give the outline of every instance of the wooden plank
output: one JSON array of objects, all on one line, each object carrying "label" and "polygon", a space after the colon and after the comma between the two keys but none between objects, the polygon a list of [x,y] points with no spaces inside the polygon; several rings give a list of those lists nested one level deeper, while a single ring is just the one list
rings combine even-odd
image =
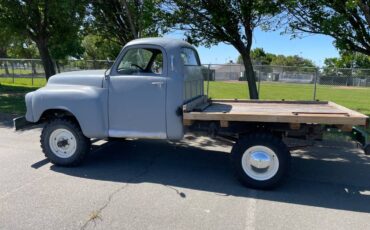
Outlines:
[{"label": "wooden plank", "polygon": [[329,102],[329,105],[334,107],[338,109],[348,113],[352,116],[355,116],[364,117],[364,116],[368,118],[368,117],[358,112],[347,108],[343,106],[337,104],[333,102]]},{"label": "wooden plank", "polygon": [[327,104],[330,102],[326,101],[304,101],[295,100],[297,101],[281,100],[265,100],[239,99],[215,99],[217,100],[212,100],[212,102],[217,103],[223,103],[221,102],[230,103],[249,103],[262,104],[269,103],[288,104],[314,104],[312,105],[319,104]]},{"label": "wooden plank", "polygon": [[185,119],[183,121],[183,125],[186,126],[191,126],[192,125],[194,121],[193,120]]},{"label": "wooden plank", "polygon": [[201,112],[184,112],[184,119],[197,120],[232,121],[263,122],[267,122],[290,123],[294,124],[303,123],[322,124],[345,125],[365,125],[368,117],[362,114],[343,107],[331,102],[308,102],[305,104],[298,101],[289,103],[287,103],[272,101],[260,103],[256,102],[250,103],[252,101],[238,101],[236,104],[234,100],[214,100],[211,105]]},{"label": "wooden plank", "polygon": [[298,115],[306,114],[305,115],[309,114],[316,115],[337,115],[348,116],[346,117],[351,116],[347,113],[337,112],[293,112],[292,111],[293,115],[299,116]]},{"label": "wooden plank", "polygon": [[229,121],[261,122],[276,123],[295,123],[318,124],[322,124],[345,125],[366,125],[366,118],[360,117],[331,116],[319,115],[303,115],[299,116],[289,115],[263,114],[246,114],[224,113],[212,113],[194,112],[189,113],[184,113],[184,119],[191,120],[197,120],[218,121],[222,120]]}]

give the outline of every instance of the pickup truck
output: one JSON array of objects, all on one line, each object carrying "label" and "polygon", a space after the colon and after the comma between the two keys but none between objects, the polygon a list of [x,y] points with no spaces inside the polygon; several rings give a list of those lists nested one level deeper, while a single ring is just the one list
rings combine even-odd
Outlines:
[{"label": "pickup truck", "polygon": [[[27,125],[45,123],[41,136],[41,148],[48,159],[54,164],[62,166],[74,166],[80,164],[90,150],[92,139],[116,139],[139,138],[181,140],[186,132],[198,133],[218,137],[226,138],[234,142],[230,157],[237,178],[246,186],[261,189],[273,188],[280,184],[289,170],[291,156],[287,143],[287,138],[313,140],[320,139],[325,126],[335,127],[351,131],[353,126],[367,126],[367,116],[330,102],[318,101],[269,101],[247,100],[211,100],[205,95],[204,88],[205,75],[196,49],[184,41],[162,38],[147,38],[130,41],[122,50],[109,70],[99,70],[79,71],[63,73],[52,76],[45,87],[29,93],[25,97],[27,111],[25,116],[14,120],[15,130],[22,129]],[[362,141],[367,153],[369,148],[368,140]],[[362,134],[359,139],[365,140]]]}]

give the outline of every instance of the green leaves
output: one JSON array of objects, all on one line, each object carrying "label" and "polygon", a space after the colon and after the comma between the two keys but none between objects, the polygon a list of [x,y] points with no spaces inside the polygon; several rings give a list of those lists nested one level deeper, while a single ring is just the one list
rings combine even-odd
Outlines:
[{"label": "green leaves", "polygon": [[[288,56],[272,54],[273,53],[267,53],[261,48],[256,48],[252,50],[251,51],[251,55],[252,61],[254,65],[275,65],[284,66],[305,67],[315,67],[314,63],[310,60],[296,55],[292,56]],[[241,56],[239,56],[238,59],[238,63],[242,63]]]},{"label": "green leaves", "polygon": [[339,58],[328,58],[324,61],[326,68],[362,68],[366,69],[370,68],[370,57],[366,55],[358,53],[348,52],[341,52],[341,54]]},{"label": "green leaves", "polygon": [[121,45],[116,42],[109,40],[97,35],[88,35],[86,36],[85,36],[82,42],[82,46],[83,46],[85,52],[83,57],[87,60],[106,60],[108,57],[110,60],[114,60],[122,48]]},{"label": "green leaves", "polygon": [[322,34],[330,36],[335,39],[335,44],[340,50],[354,51],[369,55],[370,55],[370,31],[369,26],[370,20],[370,11],[369,9],[370,1],[366,0],[299,0],[295,1],[289,0],[280,0],[288,13],[289,19],[289,24],[292,32],[296,35],[302,32],[305,33]]},{"label": "green leaves", "polygon": [[4,27],[20,36],[33,40],[37,46],[44,65],[45,73],[47,78],[55,73],[55,70],[52,58],[57,59],[62,59],[68,56],[77,56],[81,55],[83,51],[80,45],[81,38],[80,37],[81,27],[84,19],[87,2],[84,0],[78,1],[69,0],[59,1],[39,0],[29,1],[0,0],[0,24]]},{"label": "green leaves", "polygon": [[167,31],[163,22],[163,15],[160,14],[160,10],[157,8],[159,0],[135,0],[131,1],[125,0],[91,0],[90,11],[90,17],[89,24],[94,34],[104,37],[106,39],[113,39],[123,46],[128,42],[136,38],[143,37],[159,36],[162,33]]}]

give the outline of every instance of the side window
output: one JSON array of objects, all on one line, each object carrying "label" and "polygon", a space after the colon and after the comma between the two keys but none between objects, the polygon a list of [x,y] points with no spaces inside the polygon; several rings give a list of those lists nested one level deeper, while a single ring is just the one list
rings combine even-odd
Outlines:
[{"label": "side window", "polygon": [[151,74],[158,75],[162,74],[163,66],[163,55],[161,51],[157,49],[141,48],[132,48],[127,51],[123,57],[117,69],[117,73],[125,75],[149,75]]},{"label": "side window", "polygon": [[194,50],[190,48],[182,48],[181,51],[181,57],[184,64],[184,65],[189,66],[199,66],[200,64],[198,56],[195,50]]}]

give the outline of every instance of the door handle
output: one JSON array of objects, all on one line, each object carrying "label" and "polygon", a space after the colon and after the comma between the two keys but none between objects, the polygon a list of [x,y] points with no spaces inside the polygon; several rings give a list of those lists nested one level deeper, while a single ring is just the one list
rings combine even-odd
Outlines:
[{"label": "door handle", "polygon": [[153,82],[150,84],[154,85],[158,85],[156,86],[163,87],[161,86],[165,83],[163,82]]}]

